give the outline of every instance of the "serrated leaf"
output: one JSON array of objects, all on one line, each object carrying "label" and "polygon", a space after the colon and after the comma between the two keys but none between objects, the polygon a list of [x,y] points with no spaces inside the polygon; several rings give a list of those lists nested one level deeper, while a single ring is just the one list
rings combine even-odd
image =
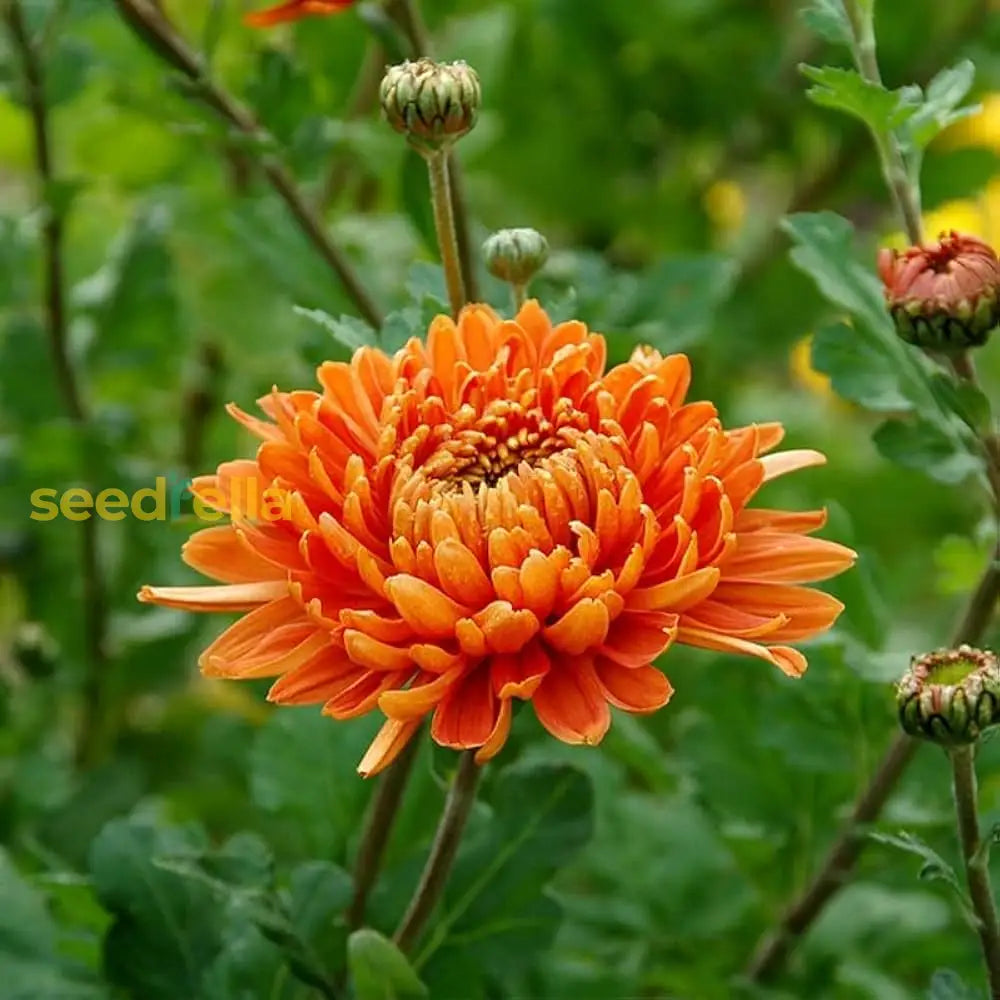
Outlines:
[{"label": "serrated leaf", "polygon": [[966,901],[965,889],[953,867],[936,851],[917,836],[903,830],[898,834],[890,834],[878,832],[871,833],[870,837],[877,842],[892,846],[921,859],[923,864],[918,873],[918,878],[925,881],[941,880],[955,891],[961,900]]},{"label": "serrated leaf", "polygon": [[[868,266],[857,260],[853,245],[853,227],[849,221],[831,212],[795,214],[784,219],[781,226],[790,236],[795,244],[790,254],[793,263],[813,279],[820,291],[832,304],[848,312],[854,319],[853,329],[864,358],[881,358],[876,369],[879,373],[895,372],[898,392],[920,412],[932,413],[937,409],[928,385],[926,364],[918,353],[910,350],[898,338],[884,302],[883,290],[876,276],[874,265]],[[870,383],[862,379],[859,389],[876,396]]]},{"label": "serrated leaf", "polygon": [[357,1000],[401,1000],[427,997],[429,992],[405,956],[394,943],[373,929],[363,928],[352,933],[348,941],[348,967]]},{"label": "serrated leaf", "polygon": [[334,317],[323,310],[296,306],[292,307],[296,315],[319,326],[332,336],[337,343],[353,352],[361,347],[373,345],[375,341],[374,332],[365,322],[356,317],[345,315]]},{"label": "serrated leaf", "polygon": [[852,44],[852,29],[842,0],[813,0],[810,6],[803,10],[802,15],[805,22],[814,32],[828,41],[848,47]]},{"label": "serrated leaf", "polygon": [[912,116],[907,120],[902,132],[903,141],[908,151],[921,151],[942,131],[957,121],[980,110],[975,106],[958,108],[971,89],[975,79],[975,64],[970,60],[964,60],[953,67],[939,72],[927,86],[923,99]]},{"label": "serrated leaf", "polygon": [[811,347],[811,361],[814,369],[829,376],[834,390],[842,397],[876,412],[905,412],[913,409],[913,404],[902,391],[899,371],[890,352],[879,350],[875,343],[844,323],[821,328],[813,337]]},{"label": "serrated leaf", "polygon": [[818,105],[841,111],[860,119],[877,135],[885,135],[904,124],[919,108],[920,88],[906,87],[891,91],[880,85],[867,81],[855,70],[829,66],[817,67],[803,64],[799,70],[816,85],[807,90],[807,96]]},{"label": "serrated leaf", "polygon": [[174,1000],[181,996],[198,996],[202,974],[219,951],[221,931],[217,904],[209,887],[158,867],[154,860],[165,855],[192,853],[204,848],[204,837],[196,831],[179,829],[161,830],[137,821],[119,819],[107,824],[92,844],[89,868],[101,903],[116,917],[104,941],[104,971],[110,982],[131,995],[141,996],[146,1000]]},{"label": "serrated leaf", "polygon": [[895,420],[888,421],[875,432],[873,439],[880,453],[888,459],[903,467],[922,472],[929,477],[945,484],[954,485],[981,471],[983,462],[960,446],[957,441],[939,426],[924,419],[910,422]]},{"label": "serrated leaf", "polygon": [[972,430],[978,433],[988,430],[991,419],[991,405],[989,399],[979,387],[965,380],[959,381],[939,371],[930,377],[930,388],[943,409],[954,414]]}]

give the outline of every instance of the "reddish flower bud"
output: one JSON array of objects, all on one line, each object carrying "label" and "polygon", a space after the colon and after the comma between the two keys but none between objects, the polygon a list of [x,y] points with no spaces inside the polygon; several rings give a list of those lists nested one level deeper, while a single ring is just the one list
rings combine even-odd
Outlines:
[{"label": "reddish flower bud", "polygon": [[959,351],[985,343],[990,331],[1000,323],[1000,263],[994,250],[979,238],[952,232],[941,234],[938,242],[925,246],[912,247],[902,252],[883,248],[878,254],[878,270],[885,287],[885,296],[899,336],[908,343],[931,350],[944,352]]}]

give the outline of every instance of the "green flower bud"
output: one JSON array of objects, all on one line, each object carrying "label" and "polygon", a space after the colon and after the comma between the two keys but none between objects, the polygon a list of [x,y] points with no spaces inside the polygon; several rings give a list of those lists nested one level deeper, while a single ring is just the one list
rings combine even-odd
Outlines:
[{"label": "green flower bud", "polygon": [[469,132],[475,125],[481,100],[481,90],[477,73],[463,62],[440,63],[424,58],[414,62],[409,61],[388,68],[382,81],[380,95],[385,118],[395,130],[407,136],[410,143],[421,152],[429,153],[444,149]]},{"label": "green flower bud", "polygon": [[992,652],[977,650],[964,644],[955,650],[942,650],[914,658],[908,671],[897,686],[897,703],[901,725],[907,733],[947,746],[975,743],[984,730],[1000,723],[1000,663]]},{"label": "green flower bud", "polygon": [[513,228],[498,231],[489,237],[483,245],[483,252],[487,267],[492,275],[517,287],[524,287],[544,265],[548,258],[549,246],[544,236],[532,228]]}]

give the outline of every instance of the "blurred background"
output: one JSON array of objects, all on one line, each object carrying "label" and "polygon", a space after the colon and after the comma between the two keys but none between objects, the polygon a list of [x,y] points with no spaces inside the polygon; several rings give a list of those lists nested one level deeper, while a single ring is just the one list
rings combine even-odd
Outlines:
[{"label": "blurred background", "polygon": [[[192,581],[177,552],[195,524],[190,514],[159,521],[31,521],[29,495],[38,488],[141,489],[163,475],[177,484],[255,446],[222,409],[230,399],[247,408],[272,386],[313,387],[315,365],[348,349],[292,307],[351,314],[356,310],[256,165],[276,153],[386,312],[415,301],[427,313],[442,295],[422,163],[376,116],[374,86],[393,46],[356,11],[265,33],[243,27],[244,0],[164,0],[163,6],[222,87],[255,112],[271,137],[264,148],[229,129],[120,22],[109,0],[34,0],[24,6],[31,31],[39,30],[54,177],[40,190],[22,61],[6,35],[0,43],[0,836],[0,894],[18,903],[0,921],[0,968],[19,968],[25,997],[314,997],[308,986],[247,975],[239,993],[202,981],[185,993],[156,972],[115,994],[96,984],[111,917],[94,894],[92,841],[110,820],[137,813],[163,825],[199,823],[212,844],[246,828],[266,837],[281,872],[309,857],[347,862],[369,789],[353,773],[371,722],[333,723],[312,710],[271,712],[258,688],[202,681],[194,661],[223,622],[135,604],[139,584]],[[869,440],[878,420],[838,398],[810,362],[809,334],[836,316],[790,262],[778,222],[786,212],[836,209],[857,224],[860,259],[899,237],[864,126],[807,103],[798,63],[845,62],[784,0],[647,0],[641,4],[543,0],[425,0],[423,10],[438,56],[467,59],[482,76],[485,109],[460,150],[476,245],[498,226],[532,225],[547,234],[554,254],[534,292],[559,316],[575,315],[608,336],[615,361],[641,342],[692,355],[695,396],[715,400],[728,424],[783,420],[790,446],[825,450],[830,464],[768,487],[766,506],[829,507],[829,536],[857,547],[860,566],[831,587],[849,606],[836,633],[813,646],[809,674],[795,683],[758,664],[674,648],[663,665],[678,692],[668,709],[647,720],[619,716],[600,751],[554,747],[525,716],[507,753],[572,761],[595,783],[595,836],[557,875],[551,893],[563,909],[504,987],[493,973],[440,961],[427,968],[433,996],[715,1000],[737,995],[732,980],[791,893],[806,882],[895,729],[890,686],[914,652],[944,644],[992,546],[983,496],[886,463]],[[933,971],[947,965],[973,983],[979,976],[975,939],[945,886],[917,879],[919,859],[873,843],[853,884],[839,895],[768,996],[892,1000],[925,996]],[[952,226],[1000,242],[1000,11],[985,0],[915,1],[878,5],[880,55],[887,84],[924,83],[941,67],[972,57],[983,113],[951,129],[928,153],[923,181],[929,231]],[[913,830],[954,857],[945,759],[924,751],[880,824]],[[42,284],[46,227],[40,194],[60,218],[66,293],[66,349],[79,402],[70,401],[47,340]],[[415,811],[391,846],[390,865],[409,872],[432,832],[437,805]],[[1000,752],[988,744],[981,773],[988,823],[1000,819]],[[426,751],[418,792],[439,803],[442,759]],[[980,371],[992,396],[1000,371],[997,346],[981,351]],[[481,276],[484,297],[506,308],[506,290]]]}]

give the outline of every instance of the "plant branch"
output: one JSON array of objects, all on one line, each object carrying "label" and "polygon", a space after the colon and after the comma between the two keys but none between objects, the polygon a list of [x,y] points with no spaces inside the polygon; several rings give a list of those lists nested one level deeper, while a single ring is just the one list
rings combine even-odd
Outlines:
[{"label": "plant branch", "polygon": [[977,786],[974,762],[974,748],[966,746],[954,749],[949,753],[952,767],[953,786],[959,836],[966,870],[966,878],[973,909],[977,918],[977,927],[992,998],[1000,998],[1000,925],[988,870],[988,854],[981,843],[977,799]]},{"label": "plant branch", "polygon": [[[58,208],[52,204],[52,190],[56,180],[51,143],[49,115],[45,92],[45,69],[39,48],[29,35],[20,0],[4,0],[0,9],[15,52],[20,62],[27,106],[31,122],[39,196],[44,214],[42,231],[44,279],[43,288],[46,336],[58,386],[70,419],[84,438],[89,434],[89,413],[69,352],[65,284],[63,219]],[[85,765],[94,764],[100,750],[106,690],[107,660],[106,646],[107,610],[106,589],[100,562],[97,518],[88,518],[79,523],[84,643],[87,665],[76,753],[78,761]]]},{"label": "plant branch", "polygon": [[414,737],[410,739],[399,757],[379,780],[367,816],[354,866],[354,895],[347,913],[347,926],[353,930],[363,925],[368,897],[376,880],[386,846],[408,782],[419,747],[419,740]]},{"label": "plant branch", "polygon": [[[249,109],[239,102],[220,85],[209,77],[201,60],[162,13],[148,0],[113,0],[124,21],[148,48],[193,83],[198,97],[229,124],[259,145],[264,146],[270,138]],[[377,330],[382,326],[382,315],[345,254],[333,241],[319,216],[303,195],[286,166],[273,154],[260,153],[260,169],[303,232],[334,273],[363,318]]]},{"label": "plant branch", "polygon": [[475,797],[480,769],[476,763],[474,751],[464,751],[461,756],[457,774],[450,789],[436,833],[431,852],[412,900],[394,936],[394,940],[403,952],[408,952],[417,941],[440,898],[447,882]]},{"label": "plant branch", "polygon": [[[465,178],[457,152],[454,148],[449,156],[450,194],[455,225],[459,259],[468,297],[473,301],[479,301],[479,291],[473,252]],[[422,18],[416,0],[389,0],[386,11],[407,40],[413,58],[432,57],[430,37]]]}]

